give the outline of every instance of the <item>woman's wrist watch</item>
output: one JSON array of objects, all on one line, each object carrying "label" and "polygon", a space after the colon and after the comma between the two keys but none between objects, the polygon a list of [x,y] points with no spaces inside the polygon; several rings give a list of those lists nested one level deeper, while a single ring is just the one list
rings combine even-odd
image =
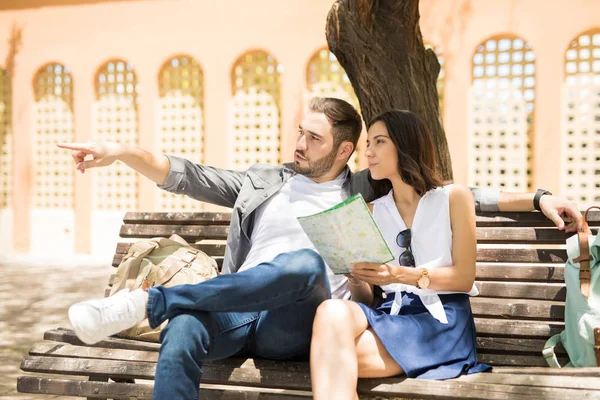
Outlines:
[{"label": "woman's wrist watch", "polygon": [[416,286],[417,288],[422,289],[426,289],[429,287],[430,283],[430,279],[429,274],[427,269],[423,268],[421,274],[421,276],[417,279]]}]

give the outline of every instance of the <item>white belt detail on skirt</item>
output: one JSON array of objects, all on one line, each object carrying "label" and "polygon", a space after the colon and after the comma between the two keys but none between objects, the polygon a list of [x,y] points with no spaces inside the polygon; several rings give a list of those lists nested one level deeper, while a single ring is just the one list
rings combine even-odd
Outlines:
[{"label": "white belt detail on skirt", "polygon": [[[411,293],[418,295],[421,301],[426,308],[436,320],[443,324],[448,324],[446,313],[438,294],[446,294],[465,293],[463,292],[434,290],[428,289],[420,289],[413,285],[403,284],[392,284],[382,286],[382,289],[387,293],[395,292],[395,298],[391,308],[390,315],[398,315],[402,305],[402,292]],[[417,266],[431,270],[444,266],[442,263],[442,257],[441,257],[420,266]],[[471,296],[477,296],[479,293],[475,285],[471,289],[467,294]]]}]

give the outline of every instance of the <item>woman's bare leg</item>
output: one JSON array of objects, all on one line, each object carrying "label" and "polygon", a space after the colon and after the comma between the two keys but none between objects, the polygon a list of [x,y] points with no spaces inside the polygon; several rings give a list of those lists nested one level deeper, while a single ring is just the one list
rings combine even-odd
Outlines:
[{"label": "woman's bare leg", "polygon": [[315,400],[347,400],[358,399],[356,392],[358,369],[356,346],[356,340],[368,327],[368,323],[363,311],[356,303],[345,300],[328,300],[319,305],[313,326],[310,361],[313,395]]},{"label": "woman's bare leg", "polygon": [[357,358],[358,366],[358,378],[378,378],[395,376],[404,373],[402,369],[391,356],[385,348],[380,340],[370,327],[362,333],[356,341]]},{"label": "woman's bare leg", "polygon": [[342,300],[327,300],[319,306],[313,326],[313,336],[311,344],[311,357],[310,361],[312,385],[314,399],[343,400],[358,399],[356,391],[358,377],[386,377],[400,375],[403,371],[400,366],[394,361],[372,329],[368,329],[368,322],[361,308],[354,302]]}]

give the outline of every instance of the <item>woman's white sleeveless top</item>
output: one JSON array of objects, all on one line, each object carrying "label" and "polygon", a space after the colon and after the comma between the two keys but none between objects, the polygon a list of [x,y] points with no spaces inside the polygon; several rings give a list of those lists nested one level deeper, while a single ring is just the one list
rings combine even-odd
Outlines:
[{"label": "woman's white sleeveless top", "polygon": [[[452,234],[449,207],[449,195],[452,185],[446,185],[426,192],[419,201],[413,220],[411,231],[411,245],[416,267],[426,268],[430,271],[436,268],[453,265],[452,254]],[[396,207],[392,190],[387,195],[373,201],[373,216],[379,227],[395,258],[388,264],[399,265],[400,254],[406,250],[396,245],[396,238],[399,232],[408,229]],[[446,314],[438,294],[449,294],[458,292],[419,289],[412,285],[404,284],[392,284],[381,287],[387,293],[396,292],[395,300],[390,314],[398,314],[402,303],[402,292],[414,293],[418,295],[426,308],[440,323],[447,323]],[[472,296],[478,295],[478,289],[474,285],[468,294]]]}]

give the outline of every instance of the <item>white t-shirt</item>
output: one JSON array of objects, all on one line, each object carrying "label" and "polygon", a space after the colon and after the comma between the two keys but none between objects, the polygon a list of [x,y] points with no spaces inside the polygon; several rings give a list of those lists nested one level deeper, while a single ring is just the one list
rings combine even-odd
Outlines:
[{"label": "white t-shirt", "polygon": [[[344,173],[331,182],[317,183],[297,173],[287,181],[279,191],[261,205],[256,211],[254,226],[251,238],[251,249],[239,271],[247,270],[261,263],[273,260],[277,255],[307,248],[317,251],[302,229],[296,218],[321,212],[343,201],[342,188],[344,181]],[[327,267],[331,290],[333,298],[349,298],[350,294],[346,278],[342,275],[334,275],[331,269]]]}]

